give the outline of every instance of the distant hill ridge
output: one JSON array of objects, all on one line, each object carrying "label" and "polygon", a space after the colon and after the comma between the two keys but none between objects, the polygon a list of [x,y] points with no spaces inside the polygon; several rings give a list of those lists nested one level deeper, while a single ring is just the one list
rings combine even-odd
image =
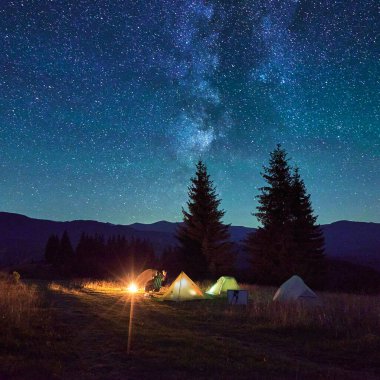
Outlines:
[{"label": "distant hill ridge", "polygon": [[[113,235],[122,235],[128,238],[137,238],[151,241],[157,252],[161,252],[166,246],[175,244],[176,240],[174,236],[178,223],[160,221],[150,224],[136,223],[129,225],[119,225],[89,220],[78,220],[62,222],[31,218],[24,215],[5,212],[0,212],[0,264],[5,265],[31,260],[37,260],[42,258],[45,245],[48,238],[51,234],[62,234],[64,230],[67,230],[74,246],[76,245],[82,232],[89,234],[101,234],[106,238]],[[326,245],[326,253],[329,258],[340,259],[374,268],[380,271],[380,223],[344,221],[338,221],[333,223],[320,226],[324,233]],[[242,241],[248,233],[256,229],[242,226],[230,226],[231,239],[236,242]]]}]

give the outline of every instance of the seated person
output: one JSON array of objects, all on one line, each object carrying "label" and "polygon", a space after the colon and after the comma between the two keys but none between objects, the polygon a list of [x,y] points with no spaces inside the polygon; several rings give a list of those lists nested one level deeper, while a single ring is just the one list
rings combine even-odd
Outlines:
[{"label": "seated person", "polygon": [[153,278],[146,283],[145,287],[145,291],[148,292],[152,291],[157,292],[159,292],[161,288],[164,284],[167,278],[167,272],[164,270],[160,271],[158,271]]},{"label": "seated person", "polygon": [[158,273],[157,271],[154,276],[145,284],[145,292],[149,292],[154,290],[154,282],[156,277]]},{"label": "seated person", "polygon": [[167,271],[165,270],[160,271],[162,272],[163,277],[162,281],[161,286],[165,286],[167,282]]},{"label": "seated person", "polygon": [[166,272],[167,271],[163,270],[158,272],[157,273],[153,280],[153,291],[158,292],[159,292],[166,278]]}]

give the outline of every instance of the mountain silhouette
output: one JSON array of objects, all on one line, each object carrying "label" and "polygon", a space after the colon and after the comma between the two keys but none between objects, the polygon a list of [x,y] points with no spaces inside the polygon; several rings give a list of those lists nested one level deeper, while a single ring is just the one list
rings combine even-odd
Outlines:
[{"label": "mountain silhouette", "polygon": [[[0,265],[6,265],[42,259],[45,245],[49,236],[53,234],[61,235],[66,229],[74,246],[75,246],[83,232],[91,235],[100,234],[107,238],[113,235],[121,235],[127,238],[136,238],[148,240],[154,245],[155,250],[159,255],[167,246],[176,244],[175,233],[178,223],[163,221],[150,224],[136,223],[129,225],[119,225],[88,220],[78,220],[61,222],[31,218],[20,214],[0,212]],[[380,223],[373,223],[346,221],[340,221],[320,226],[324,233],[326,254],[328,258],[341,260],[370,267],[380,271]],[[242,226],[230,226],[231,239],[240,245],[249,232],[255,231],[255,229]],[[246,259],[241,251],[239,261],[240,265],[245,265]]]}]

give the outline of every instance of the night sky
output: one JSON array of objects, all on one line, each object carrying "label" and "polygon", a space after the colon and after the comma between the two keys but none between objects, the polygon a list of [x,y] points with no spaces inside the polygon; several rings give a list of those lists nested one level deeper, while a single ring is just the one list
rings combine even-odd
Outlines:
[{"label": "night sky", "polygon": [[343,219],[380,222],[380,98],[379,41],[380,23],[377,2],[372,0],[312,1],[295,0],[229,1],[65,0],[1,0],[0,5],[0,210],[55,220],[90,219],[125,224],[163,220],[180,221],[182,207],[187,199],[187,188],[198,158],[205,160],[227,213],[223,221],[237,225],[257,226],[257,220],[251,215],[257,204],[255,197],[263,183],[260,172],[277,143],[282,143],[294,163],[299,166],[321,224]]}]

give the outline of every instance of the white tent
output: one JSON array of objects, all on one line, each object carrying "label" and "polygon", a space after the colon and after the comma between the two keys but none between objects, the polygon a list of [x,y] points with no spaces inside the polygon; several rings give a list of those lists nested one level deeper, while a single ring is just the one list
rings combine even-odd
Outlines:
[{"label": "white tent", "polygon": [[183,272],[178,276],[168,289],[163,295],[161,299],[166,300],[179,301],[197,299],[204,297],[202,292],[198,286]]},{"label": "white tent", "polygon": [[299,276],[295,275],[282,284],[273,297],[273,301],[285,302],[290,301],[301,301],[312,304],[318,304],[319,300],[318,296],[309,288]]},{"label": "white tent", "polygon": [[157,272],[157,270],[155,269],[147,269],[141,273],[136,277],[135,282],[137,286],[139,289],[144,288],[145,288],[146,283],[154,277]]}]

